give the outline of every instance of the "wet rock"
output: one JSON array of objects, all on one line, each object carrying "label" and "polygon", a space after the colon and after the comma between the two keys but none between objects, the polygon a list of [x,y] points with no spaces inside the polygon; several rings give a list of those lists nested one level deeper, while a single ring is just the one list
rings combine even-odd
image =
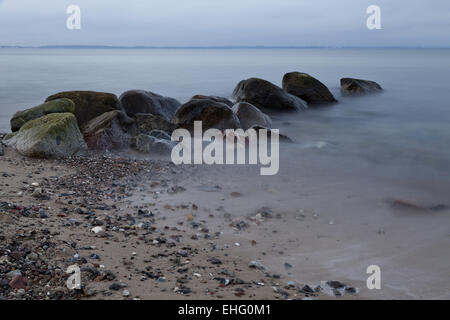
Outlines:
[{"label": "wet rock", "polygon": [[341,84],[341,90],[343,94],[348,95],[360,95],[370,93],[379,92],[383,90],[381,86],[377,83],[373,81],[365,80],[350,78],[343,78],[340,80]]},{"label": "wet rock", "polygon": [[122,106],[128,116],[135,117],[135,115],[140,113],[156,115],[162,117],[168,121],[170,120],[176,111],[181,105],[177,100],[169,97],[165,97],[149,91],[137,90],[131,90],[122,94],[119,99]]},{"label": "wet rock", "polygon": [[266,135],[269,140],[270,138],[271,140],[272,136],[277,136],[279,141],[285,143],[294,143],[294,141],[290,138],[287,136],[275,131],[272,129],[264,127],[257,125],[255,125],[250,128],[250,129],[254,129],[259,137],[260,133],[260,130],[263,130],[268,133]]},{"label": "wet rock", "polygon": [[289,93],[300,98],[305,101],[310,105],[314,105],[332,103],[337,101],[332,94],[326,86],[318,80],[308,74],[304,73],[296,72],[292,72],[284,75],[283,79],[282,84],[283,89]]},{"label": "wet rock", "polygon": [[3,141],[5,144],[14,148],[21,154],[28,157],[47,158],[57,158],[68,157],[83,153],[87,148],[77,124],[75,117],[72,113],[53,113],[28,122],[17,132],[8,139]]},{"label": "wet rock", "polygon": [[270,128],[272,124],[270,117],[262,112],[254,106],[248,103],[244,102],[240,102],[233,106],[232,110],[235,112],[240,122],[242,129],[246,130],[254,126],[262,126],[260,127]]},{"label": "wet rock", "polygon": [[157,115],[137,113],[134,118],[136,125],[137,132],[139,133],[148,134],[154,130],[160,130],[170,135],[177,127],[176,125],[170,122],[163,117]]},{"label": "wet rock", "polygon": [[249,267],[252,268],[258,269],[261,270],[268,270],[268,268],[261,263],[257,261],[250,261],[248,264]]},{"label": "wet rock", "polygon": [[307,103],[303,100],[286,92],[277,86],[265,80],[256,78],[251,78],[246,80],[242,80],[235,88],[232,96],[236,103],[241,102],[246,102],[251,104],[261,110],[292,111],[308,109]]},{"label": "wet rock", "polygon": [[122,111],[115,110],[113,111],[107,112],[91,120],[83,126],[81,130],[85,140],[89,149],[105,150],[118,149],[129,147],[132,135],[135,133],[134,120],[126,116]]},{"label": "wet rock", "polygon": [[211,128],[215,128],[220,130],[229,129],[236,129],[240,127],[240,123],[237,116],[228,105],[215,101],[207,99],[201,100],[192,100],[181,106],[177,111],[171,121],[181,127],[193,131],[194,121],[202,121],[202,129],[207,130]]},{"label": "wet rock", "polygon": [[72,100],[75,105],[75,115],[79,126],[82,127],[89,121],[107,112],[115,110],[120,110],[119,102],[116,95],[109,93],[89,91],[69,91],[58,93],[47,98],[46,102],[58,99],[65,98]]},{"label": "wet rock", "polygon": [[171,153],[172,149],[176,144],[176,142],[171,141],[164,139],[158,139],[152,136],[147,135],[143,134],[140,134],[132,138],[131,145],[134,149],[142,153],[162,154],[165,155]]},{"label": "wet rock", "polygon": [[64,98],[62,99],[57,99],[40,105],[23,111],[19,111],[14,114],[11,120],[11,131],[15,132],[19,130],[23,125],[29,121],[39,118],[48,114],[55,113],[75,113],[75,104],[69,99]]},{"label": "wet rock", "polygon": [[195,95],[189,100],[211,100],[228,105],[230,107],[234,106],[233,105],[233,102],[226,98],[217,96],[211,96],[199,95]]}]

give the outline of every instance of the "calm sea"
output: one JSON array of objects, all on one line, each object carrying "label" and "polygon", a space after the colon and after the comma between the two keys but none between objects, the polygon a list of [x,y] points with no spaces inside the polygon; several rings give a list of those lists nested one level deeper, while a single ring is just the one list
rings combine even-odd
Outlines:
[{"label": "calm sea", "polygon": [[[50,95],[64,90],[90,90],[111,92],[119,95],[128,89],[143,89],[173,97],[184,102],[196,93],[229,97],[234,87],[240,80],[251,77],[260,77],[279,85],[285,72],[299,71],[311,74],[327,85],[340,102],[334,106],[294,114],[275,116],[273,125],[297,141],[299,150],[309,150],[330,162],[337,161],[367,164],[368,171],[381,166],[385,174],[413,175],[426,177],[429,182],[447,180],[450,170],[450,50],[446,49],[132,49],[0,49],[0,131],[9,131],[9,121],[14,112],[40,104]],[[342,77],[353,77],[378,81],[386,90],[382,94],[356,98],[341,97],[338,80]]]}]

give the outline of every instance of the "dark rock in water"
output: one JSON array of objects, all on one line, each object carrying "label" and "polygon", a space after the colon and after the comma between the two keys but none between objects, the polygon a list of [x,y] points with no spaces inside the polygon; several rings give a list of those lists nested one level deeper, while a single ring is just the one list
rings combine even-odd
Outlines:
[{"label": "dark rock in water", "polygon": [[402,200],[393,200],[391,203],[392,208],[395,209],[413,212],[422,213],[433,212],[437,212],[447,210],[449,209],[449,206],[442,204],[441,204],[430,206],[421,205],[406,201]]},{"label": "dark rock in water", "polygon": [[341,84],[341,90],[343,94],[350,95],[357,95],[369,93],[378,92],[383,90],[381,86],[377,83],[373,81],[357,79],[349,78],[343,78],[340,80]]},{"label": "dark rock in water", "polygon": [[242,129],[246,130],[251,127],[256,125],[268,128],[270,128],[272,124],[270,117],[262,112],[254,106],[248,103],[244,102],[240,102],[235,105],[232,109],[236,114],[240,122]]},{"label": "dark rock in water", "polygon": [[91,120],[103,114],[103,113],[115,110],[119,110],[120,108],[116,95],[109,93],[89,91],[69,91],[58,93],[47,98],[46,102],[58,99],[65,98],[72,100],[75,105],[75,115],[79,126],[81,127]]},{"label": "dark rock in water", "polygon": [[11,120],[11,131],[14,132],[18,131],[23,125],[29,121],[33,120],[48,114],[55,113],[75,113],[75,104],[69,99],[64,98],[51,101],[29,109],[23,111],[19,111],[14,114]]},{"label": "dark rock in water", "polygon": [[177,111],[171,121],[179,126],[193,131],[194,121],[202,121],[202,129],[207,130],[211,128],[215,128],[220,130],[229,129],[236,129],[240,127],[239,119],[232,109],[225,104],[207,99],[201,100],[192,100],[181,106]]},{"label": "dark rock in water", "polygon": [[130,146],[131,138],[135,133],[134,121],[124,115],[122,111],[114,110],[103,114],[89,121],[86,125],[82,127],[82,132],[89,149],[106,150],[126,148]]},{"label": "dark rock in water", "polygon": [[294,143],[294,141],[292,139],[285,135],[278,133],[274,132],[272,129],[259,126],[255,125],[257,126],[253,126],[250,128],[256,130],[257,135],[261,134],[260,133],[259,130],[267,130],[267,138],[271,138],[273,134],[274,135],[278,135],[278,138],[280,142],[289,143]]},{"label": "dark rock in water", "polygon": [[322,83],[318,80],[308,74],[304,73],[296,72],[292,72],[284,75],[283,79],[282,84],[283,89],[289,93],[302,99],[310,105],[324,104],[336,102],[337,101],[327,87]]},{"label": "dark rock in water", "polygon": [[143,113],[161,116],[169,122],[172,117],[176,111],[181,105],[181,103],[174,99],[169,97],[165,97],[148,91],[138,90],[131,90],[122,94],[119,99],[121,104],[128,116],[133,117],[139,113]]},{"label": "dark rock in water", "polygon": [[232,97],[236,102],[247,102],[262,110],[293,111],[307,109],[308,107],[305,101],[297,97],[286,92],[277,86],[265,80],[256,78],[252,78],[245,80],[241,80],[234,90]]},{"label": "dark rock in water", "polygon": [[152,130],[160,130],[170,134],[178,127],[176,125],[168,121],[163,117],[155,115],[149,114],[145,114],[137,113],[134,118],[136,124],[137,132],[145,134],[149,134]]},{"label": "dark rock in water", "polygon": [[200,95],[196,95],[192,97],[191,100],[203,100],[207,99],[222,103],[223,103],[231,107],[233,106],[233,102],[226,98],[217,96],[208,96]]},{"label": "dark rock in water", "polygon": [[142,153],[150,154],[161,154],[165,155],[171,153],[172,149],[177,143],[168,140],[155,138],[155,137],[143,134],[140,134],[132,138],[131,146],[136,150]]},{"label": "dark rock in water", "polygon": [[84,152],[87,148],[86,144],[77,124],[75,116],[71,113],[53,113],[34,120],[30,121],[23,125],[19,131],[7,136],[3,143],[16,149],[21,154],[28,157],[47,158],[57,158],[73,156]]}]

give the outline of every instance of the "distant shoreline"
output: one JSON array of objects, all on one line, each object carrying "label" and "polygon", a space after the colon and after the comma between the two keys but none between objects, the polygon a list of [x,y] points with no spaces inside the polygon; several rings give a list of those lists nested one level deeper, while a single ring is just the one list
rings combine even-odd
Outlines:
[{"label": "distant shoreline", "polygon": [[104,50],[113,49],[131,49],[135,50],[144,49],[450,49],[450,47],[421,47],[417,46],[405,47],[388,46],[368,47],[338,46],[118,46],[96,45],[47,45],[45,46],[0,46],[0,49],[106,49]]}]

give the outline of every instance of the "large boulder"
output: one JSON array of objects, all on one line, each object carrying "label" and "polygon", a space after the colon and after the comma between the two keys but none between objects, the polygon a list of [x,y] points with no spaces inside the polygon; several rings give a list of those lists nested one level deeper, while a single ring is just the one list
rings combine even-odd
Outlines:
[{"label": "large boulder", "polygon": [[136,150],[142,153],[149,154],[161,154],[166,155],[171,153],[172,149],[177,143],[173,141],[165,139],[160,139],[153,136],[148,135],[144,134],[140,134],[132,138],[132,147]]},{"label": "large boulder", "polygon": [[90,149],[104,150],[119,149],[125,148],[130,146],[131,138],[134,134],[136,130],[133,122],[129,122],[127,117],[120,110],[115,110],[103,114],[91,120],[82,127],[82,133],[87,144]]},{"label": "large boulder", "polygon": [[233,92],[232,96],[236,103],[239,102],[247,102],[262,110],[268,110],[287,111],[307,109],[308,105],[305,101],[297,97],[286,92],[279,87],[265,80],[257,78],[250,78],[250,79],[240,81]]},{"label": "large boulder", "polygon": [[11,131],[14,132],[18,131],[23,125],[29,121],[33,120],[48,114],[55,113],[75,113],[75,105],[72,100],[63,98],[61,99],[57,99],[40,105],[23,111],[19,111],[14,114],[10,122],[11,124]]},{"label": "large boulder", "polygon": [[181,106],[174,115],[172,122],[180,127],[185,128],[189,130],[193,130],[194,121],[202,121],[202,126],[203,130],[214,128],[221,130],[228,129],[236,129],[240,127],[239,119],[232,109],[225,104],[207,99],[202,99],[198,100],[192,100]]},{"label": "large boulder", "polygon": [[191,100],[200,100],[207,99],[222,103],[223,103],[231,107],[233,106],[233,102],[226,98],[217,96],[210,96],[200,95],[196,95],[192,97]]},{"label": "large boulder", "polygon": [[71,113],[52,113],[28,122],[20,128],[20,130],[7,136],[3,142],[7,145],[16,149],[21,154],[28,157],[47,158],[55,158],[68,157],[80,154],[87,150],[87,146],[79,129],[75,116]]},{"label": "large boulder", "polygon": [[94,118],[95,118],[106,112],[120,109],[116,95],[108,93],[89,91],[69,91],[58,93],[47,98],[46,102],[58,99],[65,98],[72,100],[75,104],[75,115],[79,126],[81,127]]},{"label": "large boulder", "polygon": [[246,130],[251,127],[257,125],[268,128],[270,128],[272,123],[270,117],[251,104],[244,102],[240,102],[233,106],[232,110],[235,112],[240,122],[242,129]]},{"label": "large boulder", "polygon": [[348,95],[359,95],[369,93],[379,92],[383,90],[381,86],[377,83],[373,81],[365,80],[350,78],[343,78],[340,80],[341,86],[341,90],[343,94]]},{"label": "large boulder", "polygon": [[137,130],[139,133],[148,134],[154,130],[159,130],[167,132],[170,135],[177,127],[176,125],[166,120],[166,118],[160,116],[149,114],[136,114],[134,118],[136,125]]},{"label": "large boulder", "polygon": [[283,79],[282,84],[283,89],[289,93],[302,99],[310,105],[324,104],[336,102],[337,101],[327,87],[322,83],[318,80],[308,74],[304,73],[296,72],[292,72],[284,75]]},{"label": "large boulder", "polygon": [[181,105],[177,100],[169,97],[165,97],[158,94],[147,91],[139,90],[131,90],[122,94],[119,99],[122,106],[128,116],[133,117],[137,114],[142,113],[157,115],[162,117],[169,121],[172,117],[176,111]]}]

